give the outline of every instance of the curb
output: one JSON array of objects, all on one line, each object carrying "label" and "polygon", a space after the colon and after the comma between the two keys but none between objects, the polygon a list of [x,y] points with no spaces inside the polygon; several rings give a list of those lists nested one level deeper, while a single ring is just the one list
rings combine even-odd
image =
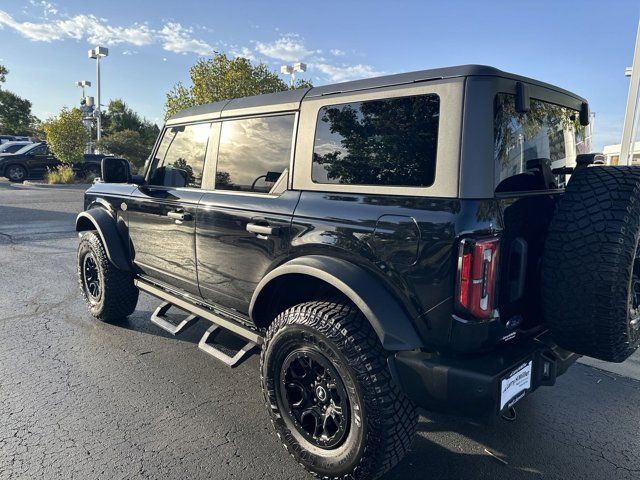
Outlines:
[{"label": "curb", "polygon": [[72,189],[85,190],[91,187],[92,184],[48,184],[29,181],[25,181],[20,184],[16,183],[12,183],[11,185],[18,188],[23,187],[31,187],[49,189],[61,188]]}]

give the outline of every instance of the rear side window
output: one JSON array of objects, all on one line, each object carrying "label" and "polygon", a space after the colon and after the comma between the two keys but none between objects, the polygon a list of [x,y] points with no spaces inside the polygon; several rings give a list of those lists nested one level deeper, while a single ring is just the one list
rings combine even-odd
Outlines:
[{"label": "rear side window", "polygon": [[314,183],[335,184],[426,187],[433,184],[437,151],[440,100],[437,94],[422,95],[357,102],[322,107],[318,115],[313,156],[312,179]]},{"label": "rear side window", "polygon": [[[531,98],[529,112],[516,112],[515,95],[500,93],[495,97],[494,120],[494,144],[495,184],[499,191],[522,191],[535,189],[536,181],[529,181],[523,173],[530,172],[541,159],[550,164],[551,169],[564,167],[573,164],[577,153],[589,153],[590,147],[585,136],[585,127],[580,125],[578,112],[569,108]],[[565,183],[565,175],[556,175],[556,185],[561,188]],[[514,177],[520,175],[521,181]]]},{"label": "rear side window", "polygon": [[283,115],[229,120],[222,123],[216,171],[215,186],[216,190],[229,190],[262,193],[272,193],[283,190],[286,183],[291,154],[295,116],[291,114]]},{"label": "rear side window", "polygon": [[171,127],[166,129],[156,155],[156,162],[154,170],[149,184],[176,188],[183,187],[200,188],[207,145],[211,129],[211,123]]}]

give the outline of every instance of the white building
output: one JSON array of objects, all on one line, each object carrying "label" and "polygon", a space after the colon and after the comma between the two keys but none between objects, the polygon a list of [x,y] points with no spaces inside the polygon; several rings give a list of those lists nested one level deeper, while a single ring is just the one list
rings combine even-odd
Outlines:
[{"label": "white building", "polygon": [[[606,158],[607,165],[618,165],[620,155],[621,147],[620,143],[613,145],[608,145],[604,147],[603,153]],[[635,142],[633,149],[632,165],[640,165],[640,142]]]}]

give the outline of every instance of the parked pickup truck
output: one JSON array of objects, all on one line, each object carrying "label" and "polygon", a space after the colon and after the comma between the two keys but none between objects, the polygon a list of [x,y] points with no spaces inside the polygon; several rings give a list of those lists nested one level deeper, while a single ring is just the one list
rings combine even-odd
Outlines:
[{"label": "parked pickup truck", "polygon": [[[494,414],[513,419],[517,402],[542,386],[550,386],[582,355],[620,363],[638,348],[640,337],[640,168],[602,166],[602,156],[584,151],[589,109],[586,100],[561,88],[485,66],[471,65],[408,73],[219,102],[187,109],[168,119],[142,176],[133,176],[127,161],[109,157],[102,162],[102,180],[89,188],[75,228],[80,234],[77,261],[79,287],[93,317],[114,322],[134,312],[140,290],[163,301],[150,320],[175,335],[197,322],[211,322],[198,347],[233,367],[254,348],[260,348],[260,373],[267,411],[286,450],[316,477],[326,479],[375,479],[398,463],[410,447],[417,424],[417,407],[466,415]],[[216,335],[222,328],[244,340],[234,349]],[[178,323],[167,312],[174,307],[187,313]]]}]

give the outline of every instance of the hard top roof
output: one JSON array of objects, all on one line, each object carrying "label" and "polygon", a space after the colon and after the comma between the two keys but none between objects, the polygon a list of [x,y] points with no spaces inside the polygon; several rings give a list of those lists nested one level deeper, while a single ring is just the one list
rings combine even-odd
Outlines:
[{"label": "hard top roof", "polygon": [[297,109],[303,98],[311,98],[340,93],[372,89],[390,86],[408,84],[426,81],[469,76],[493,76],[507,78],[533,84],[552,89],[585,102],[585,100],[573,93],[552,85],[529,78],[502,71],[494,67],[470,64],[457,66],[417,71],[376,77],[309,88],[305,88],[274,93],[221,101],[189,108],[181,111],[172,116],[167,120],[167,124],[180,123],[208,118],[216,118],[240,115],[251,109],[251,113],[276,112]]}]

